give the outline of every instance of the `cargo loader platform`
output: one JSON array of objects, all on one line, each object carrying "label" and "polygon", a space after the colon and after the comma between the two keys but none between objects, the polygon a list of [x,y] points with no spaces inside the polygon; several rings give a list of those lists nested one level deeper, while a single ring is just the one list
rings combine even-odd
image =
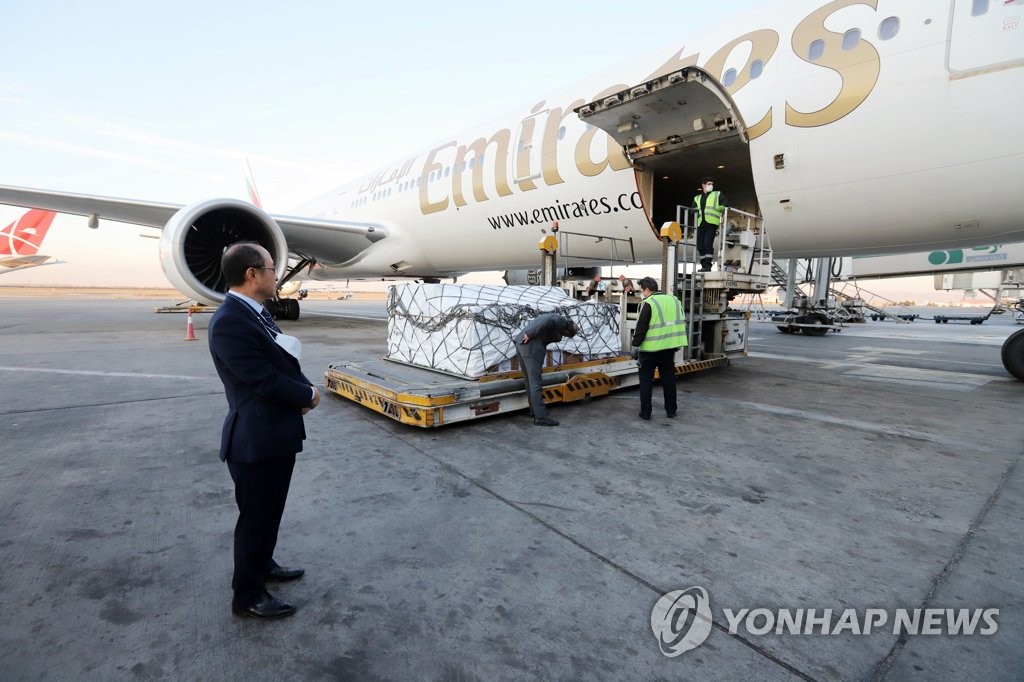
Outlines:
[{"label": "cargo loader platform", "polygon": [[[521,372],[515,371],[490,374],[478,379],[467,379],[428,369],[382,359],[355,363],[330,364],[325,375],[325,386],[330,391],[404,424],[429,428],[527,409],[529,407]],[[546,404],[575,402],[605,395],[612,391],[638,385],[637,362],[625,355],[544,368],[544,400]],[[676,364],[676,376],[728,364],[729,359],[724,356]]]}]

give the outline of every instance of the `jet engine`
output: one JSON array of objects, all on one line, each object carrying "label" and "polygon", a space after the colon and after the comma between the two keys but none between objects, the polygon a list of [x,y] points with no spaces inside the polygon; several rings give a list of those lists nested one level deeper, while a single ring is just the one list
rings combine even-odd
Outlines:
[{"label": "jet engine", "polygon": [[223,300],[228,288],[220,268],[220,262],[224,249],[231,244],[240,241],[254,241],[268,250],[276,264],[278,280],[283,277],[288,258],[287,242],[282,231],[273,218],[261,209],[246,202],[233,199],[212,199],[183,207],[165,224],[160,241],[160,260],[165,276],[178,290],[196,300],[209,304],[218,304]]}]

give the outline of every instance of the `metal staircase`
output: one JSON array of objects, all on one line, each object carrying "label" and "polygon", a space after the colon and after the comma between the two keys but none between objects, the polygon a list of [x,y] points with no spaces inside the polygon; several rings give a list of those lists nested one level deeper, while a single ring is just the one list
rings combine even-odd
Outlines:
[{"label": "metal staircase", "polygon": [[[890,319],[901,324],[908,324],[919,317],[910,311],[907,307],[861,287],[855,282],[845,282],[830,288],[830,293],[836,297],[837,302],[843,300],[855,302],[855,306],[871,311],[870,317],[874,320]],[[855,295],[851,296],[849,292],[850,287],[854,288]]]}]

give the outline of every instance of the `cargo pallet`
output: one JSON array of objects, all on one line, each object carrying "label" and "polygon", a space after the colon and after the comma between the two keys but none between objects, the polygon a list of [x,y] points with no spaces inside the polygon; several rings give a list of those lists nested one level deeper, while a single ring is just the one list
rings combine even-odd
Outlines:
[{"label": "cargo pallet", "polygon": [[[382,359],[355,363],[340,363],[328,366],[325,376],[325,386],[330,391],[401,423],[422,428],[432,428],[527,409],[529,405],[521,372],[513,371],[486,375],[478,379],[469,379]],[[606,395],[611,391],[638,385],[637,363],[626,355],[544,368],[543,398],[546,404],[575,402]],[[729,360],[725,355],[702,360],[693,360],[676,365],[677,376],[728,364]]]}]

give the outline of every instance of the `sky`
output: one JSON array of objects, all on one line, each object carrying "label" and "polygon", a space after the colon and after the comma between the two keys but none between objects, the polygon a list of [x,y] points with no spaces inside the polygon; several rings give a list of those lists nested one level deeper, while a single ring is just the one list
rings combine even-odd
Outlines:
[{"label": "sky", "polygon": [[[220,197],[246,198],[244,176],[247,157],[267,211],[286,213],[299,204],[448,135],[469,128],[519,104],[621,62],[649,48],[680,42],[697,25],[725,20],[758,4],[753,0],[636,0],[627,6],[527,0],[513,4],[454,1],[438,3],[243,2],[182,0],[172,3],[3,0],[0,11],[0,184],[177,203]],[[102,221],[98,230],[88,230],[84,217],[58,216],[43,246],[64,263],[2,275],[0,285],[169,286],[158,264],[158,243],[156,230]],[[894,297],[931,290],[931,277],[893,287]],[[0,206],[0,226],[20,217],[22,209]]]}]

